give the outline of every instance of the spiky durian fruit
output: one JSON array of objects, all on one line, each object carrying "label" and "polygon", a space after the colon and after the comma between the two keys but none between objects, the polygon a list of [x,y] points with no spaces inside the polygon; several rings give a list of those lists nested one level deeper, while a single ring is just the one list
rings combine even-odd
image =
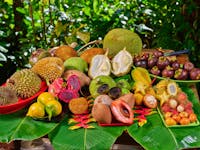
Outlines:
[{"label": "spiky durian fruit", "polygon": [[30,69],[24,69],[17,71],[7,80],[6,85],[10,87],[15,90],[18,96],[24,99],[32,96],[37,93],[40,89],[41,85],[41,81],[40,77],[36,74]]},{"label": "spiky durian fruit", "polygon": [[11,88],[7,86],[1,86],[0,89],[0,106],[11,104],[15,103],[19,100],[18,99],[16,92]]},{"label": "spiky durian fruit", "polygon": [[63,75],[64,69],[64,65],[62,59],[57,57],[46,57],[41,59],[32,67],[32,71],[39,75],[42,78],[49,82],[53,82],[56,78],[61,77],[62,73]]}]

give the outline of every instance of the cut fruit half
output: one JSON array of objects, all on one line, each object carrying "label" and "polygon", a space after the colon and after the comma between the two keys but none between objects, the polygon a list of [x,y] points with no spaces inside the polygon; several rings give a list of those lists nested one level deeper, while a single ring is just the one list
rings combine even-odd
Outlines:
[{"label": "cut fruit half", "polygon": [[124,48],[124,49],[118,52],[117,55],[116,54],[112,60],[112,73],[116,76],[122,76],[128,73],[130,70],[133,64],[133,59],[131,54],[127,51],[126,52],[126,48]]},{"label": "cut fruit half", "polygon": [[107,54],[103,55],[99,54],[101,55],[96,55],[93,57],[90,65],[88,74],[92,79],[98,76],[102,75],[106,75],[106,76],[110,75],[111,70],[111,66],[109,58],[108,59]]}]

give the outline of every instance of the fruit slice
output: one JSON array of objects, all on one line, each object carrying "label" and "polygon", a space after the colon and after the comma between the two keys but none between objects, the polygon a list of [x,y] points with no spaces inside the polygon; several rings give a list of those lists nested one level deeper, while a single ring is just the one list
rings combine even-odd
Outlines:
[{"label": "fruit slice", "polygon": [[108,56],[111,57],[115,56],[117,53],[125,47],[127,48],[127,52],[128,50],[131,54],[132,55],[136,53],[140,53],[142,49],[142,41],[140,37],[135,33],[129,30],[120,28],[119,28],[111,30],[107,33],[103,40],[103,48],[108,49],[109,49],[109,51]]},{"label": "fruit slice", "polygon": [[149,85],[151,85],[151,81],[152,82],[148,72],[145,68],[139,67],[134,68],[131,72],[131,75],[134,81],[140,81],[144,83],[144,84],[148,86]]},{"label": "fruit slice", "polygon": [[122,76],[126,74],[130,71],[131,67],[133,64],[133,59],[131,55],[128,51],[127,52],[125,47],[124,49],[118,52],[117,55],[115,55],[111,62],[113,63],[111,63],[112,65],[112,73],[116,76]]},{"label": "fruit slice", "polygon": [[111,70],[111,66],[109,58],[107,56],[107,51],[105,55],[95,55],[92,59],[89,69],[88,75],[92,78],[94,78],[101,75],[108,75],[106,76],[110,75]]},{"label": "fruit slice", "polygon": [[101,94],[99,93],[98,92],[99,87],[105,84],[107,84],[109,88],[109,89],[116,86],[116,84],[114,80],[115,79],[113,79],[109,76],[108,76],[103,75],[99,76],[93,79],[91,82],[89,86],[89,89],[91,96],[95,98],[99,95]]}]

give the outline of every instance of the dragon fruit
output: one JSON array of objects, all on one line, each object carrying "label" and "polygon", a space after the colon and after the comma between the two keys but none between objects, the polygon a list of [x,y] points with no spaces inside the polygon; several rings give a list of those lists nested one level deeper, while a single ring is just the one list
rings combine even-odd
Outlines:
[{"label": "dragon fruit", "polygon": [[71,99],[76,98],[80,97],[79,96],[79,95],[78,91],[70,90],[66,88],[62,88],[62,89],[58,95],[58,98],[66,103],[68,103]]},{"label": "dragon fruit", "polygon": [[79,91],[81,87],[80,81],[79,77],[75,75],[71,75],[68,79],[67,82],[67,89],[75,91]]},{"label": "dragon fruit", "polygon": [[58,78],[56,79],[50,84],[48,88],[48,92],[51,93],[56,97],[58,97],[58,95],[63,87],[65,87],[65,80],[64,82],[63,78]]}]

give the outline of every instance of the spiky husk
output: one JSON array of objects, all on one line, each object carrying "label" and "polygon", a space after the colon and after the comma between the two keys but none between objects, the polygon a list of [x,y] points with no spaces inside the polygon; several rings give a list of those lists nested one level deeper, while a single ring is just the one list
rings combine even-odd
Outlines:
[{"label": "spiky husk", "polygon": [[52,82],[57,78],[61,77],[62,73],[63,75],[64,69],[64,65],[62,59],[61,59],[57,57],[47,57],[42,59],[41,59],[32,67],[32,71],[39,75],[42,78],[47,81]]},{"label": "spiky husk", "polygon": [[5,105],[16,103],[18,100],[18,98],[16,92],[11,88],[7,86],[1,86],[0,89],[0,106]]},{"label": "spiky husk", "polygon": [[32,96],[37,93],[40,89],[41,85],[41,81],[40,77],[36,74],[30,69],[23,69],[19,71],[16,71],[7,81],[7,86],[8,86],[15,90],[18,96],[24,99]]}]

